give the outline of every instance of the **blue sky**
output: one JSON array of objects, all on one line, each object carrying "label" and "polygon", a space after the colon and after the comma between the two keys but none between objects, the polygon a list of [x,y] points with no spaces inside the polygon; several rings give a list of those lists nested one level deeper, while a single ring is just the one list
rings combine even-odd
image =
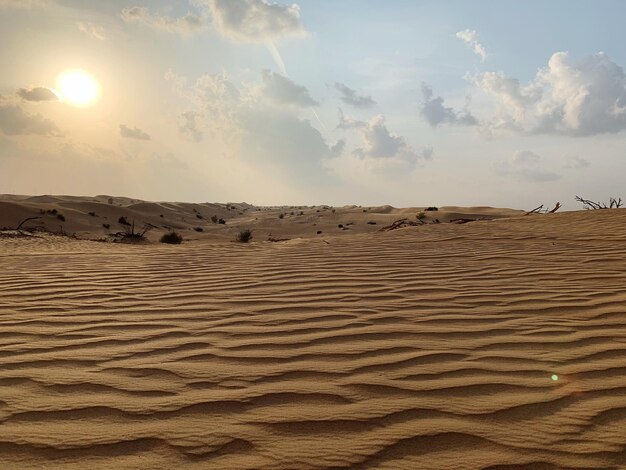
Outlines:
[{"label": "blue sky", "polygon": [[[205,201],[246,201],[259,204],[300,204],[489,205],[521,208],[559,201],[574,209],[573,194],[600,199],[619,194],[623,185],[626,119],[626,52],[621,33],[626,4],[620,1],[359,1],[301,0],[295,4],[262,0],[94,1],[62,0],[0,0],[0,69],[0,193],[121,194],[145,199]],[[98,96],[79,104],[60,90],[59,75],[78,68],[101,89]]]}]

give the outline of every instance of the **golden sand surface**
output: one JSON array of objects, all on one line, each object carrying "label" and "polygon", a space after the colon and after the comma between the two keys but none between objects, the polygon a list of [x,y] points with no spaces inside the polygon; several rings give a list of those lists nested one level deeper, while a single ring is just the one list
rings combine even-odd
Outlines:
[{"label": "golden sand surface", "polygon": [[356,468],[419,469],[590,469],[626,468],[626,210],[601,210],[525,216],[462,224],[432,224],[386,232],[363,229],[270,243],[259,237],[247,245],[207,238],[172,246],[159,244],[133,245],[92,242],[42,234],[29,238],[0,237],[0,467],[8,469],[51,468],[55,469],[168,468],[213,469],[323,469]]}]

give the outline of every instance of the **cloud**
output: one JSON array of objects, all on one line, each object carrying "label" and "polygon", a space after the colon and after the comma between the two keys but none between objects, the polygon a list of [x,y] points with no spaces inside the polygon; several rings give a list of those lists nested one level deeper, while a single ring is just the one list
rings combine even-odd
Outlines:
[{"label": "cloud", "polygon": [[308,119],[302,119],[291,113],[276,109],[270,110],[260,107],[251,107],[242,109],[239,119],[240,143],[242,148],[251,158],[260,163],[276,163],[283,168],[293,173],[299,173],[299,177],[306,180],[323,181],[327,175],[323,175],[322,160],[331,156],[333,151],[319,131],[313,127]]},{"label": "cloud", "polygon": [[541,100],[543,90],[535,82],[522,87],[518,79],[506,77],[502,72],[486,72],[472,77],[468,75],[468,79],[487,94],[495,98],[500,108],[500,113],[496,117],[492,119],[488,125],[493,128],[512,128],[522,130],[524,121],[528,110]]},{"label": "cloud", "polygon": [[564,168],[573,169],[579,169],[587,167],[591,164],[589,161],[581,157],[569,155],[565,157],[565,163]]},{"label": "cloud", "polygon": [[485,61],[488,55],[485,48],[482,44],[478,42],[477,38],[477,34],[475,30],[466,29],[456,33],[456,37],[460,39],[464,42],[471,48],[474,53],[480,57],[482,63]]},{"label": "cloud", "polygon": [[24,111],[17,104],[5,103],[0,102],[0,130],[7,135],[49,135],[54,136],[59,135],[59,131],[56,125],[50,120],[38,114],[30,114]]},{"label": "cloud", "polygon": [[119,127],[120,131],[120,135],[124,138],[134,139],[147,141],[151,139],[150,135],[145,132],[137,127],[131,128],[121,123]]},{"label": "cloud", "polygon": [[399,156],[408,159],[412,159],[417,158],[417,154],[409,147],[403,137],[393,134],[387,129],[385,116],[381,114],[371,119],[366,126],[361,128],[361,132],[363,139],[363,146],[355,151],[364,157],[377,158],[393,158]]},{"label": "cloud", "polygon": [[307,34],[300,18],[300,9],[296,3],[289,6],[272,3],[262,0],[205,0],[208,4],[212,15],[215,28],[223,36],[237,42],[261,42],[278,40],[287,37],[298,37]]},{"label": "cloud", "polygon": [[203,15],[190,12],[181,17],[172,17],[165,15],[152,14],[146,7],[133,6],[135,7],[124,8],[121,13],[121,17],[125,22],[130,23],[144,24],[149,27],[160,30],[183,35],[190,34],[198,31],[204,29],[207,23],[207,18]]},{"label": "cloud", "polygon": [[203,132],[199,130],[198,125],[199,127],[198,120],[199,114],[193,111],[189,111],[181,114],[179,120],[179,132],[187,139],[194,142],[200,142],[203,137]]},{"label": "cloud", "polygon": [[17,95],[26,101],[40,102],[41,101],[58,101],[58,97],[51,89],[44,87],[34,87],[29,89],[22,88],[17,91]]},{"label": "cloud", "polygon": [[297,180],[304,184],[322,184],[330,178],[322,165],[322,161],[335,155],[338,149],[329,145],[319,131],[312,126],[310,120],[299,116],[303,109],[316,103],[305,88],[295,84],[284,76],[267,71],[262,72],[260,83],[235,85],[227,74],[204,74],[193,82],[170,71],[166,76],[177,94],[187,100],[190,107],[181,117],[179,129],[183,134],[193,139],[194,132],[202,132],[217,141],[223,142],[229,156],[242,161],[273,179],[278,175],[288,175],[293,181]]},{"label": "cloud", "polygon": [[363,121],[355,120],[350,118],[346,118],[341,108],[338,109],[339,122],[336,129],[342,129],[346,130],[355,129],[359,129],[367,127],[367,123]]},{"label": "cloud", "polygon": [[529,182],[548,182],[560,179],[559,175],[553,172],[545,170],[541,168],[542,161],[542,157],[532,151],[525,150],[517,152],[508,160],[496,164],[495,168],[497,173],[504,176],[512,176],[517,179]]},{"label": "cloud", "polygon": [[345,103],[351,106],[359,108],[366,108],[374,106],[376,104],[374,100],[370,96],[358,95],[356,91],[341,83],[335,82],[334,86],[340,93],[340,99]]},{"label": "cloud", "polygon": [[473,126],[478,124],[478,121],[469,111],[465,110],[458,112],[449,107],[444,107],[444,99],[440,96],[435,97],[432,89],[427,83],[422,83],[422,89],[423,101],[420,108],[420,113],[429,123],[433,127],[443,124],[462,125]]},{"label": "cloud", "polygon": [[104,28],[102,26],[89,22],[77,22],[76,24],[79,31],[88,35],[94,38],[102,41],[106,40],[106,36]]},{"label": "cloud", "polygon": [[201,121],[207,121],[209,129],[218,132],[224,132],[233,127],[236,120],[236,115],[243,102],[253,99],[247,93],[243,94],[225,73],[217,74],[204,74],[197,78],[193,84],[189,84],[187,78],[179,75],[169,69],[165,75],[165,79],[172,84],[174,92],[185,99],[192,105],[196,126],[199,126]]},{"label": "cloud", "polygon": [[374,117],[367,122],[345,118],[340,108],[339,113],[340,122],[338,128],[346,130],[352,130],[357,131],[361,139],[360,145],[352,151],[350,155],[344,155],[334,161],[329,161],[329,167],[345,175],[350,172],[350,168],[360,174],[377,174],[398,175],[412,172],[418,161],[430,159],[434,150],[428,146],[420,152],[415,151],[407,142],[405,138],[389,131],[385,116],[381,114]]},{"label": "cloud", "polygon": [[0,0],[0,9],[4,8],[9,9],[28,9],[39,8],[47,6],[53,3],[49,0]]},{"label": "cloud", "polygon": [[532,134],[558,134],[574,136],[586,136],[607,133],[615,133],[626,129],[626,76],[622,68],[610,60],[606,54],[600,53],[589,55],[577,62],[572,62],[566,52],[557,52],[551,56],[547,67],[539,70],[536,76],[529,84],[522,86],[517,79],[508,77],[501,72],[489,72],[467,77],[488,95],[494,98],[499,108],[499,113],[487,124],[493,129],[504,128]]},{"label": "cloud", "polygon": [[319,103],[311,97],[306,87],[296,84],[288,78],[280,74],[275,73],[269,70],[263,70],[262,75],[263,87],[262,92],[264,96],[276,104],[281,105],[285,105],[305,107],[317,106]]}]

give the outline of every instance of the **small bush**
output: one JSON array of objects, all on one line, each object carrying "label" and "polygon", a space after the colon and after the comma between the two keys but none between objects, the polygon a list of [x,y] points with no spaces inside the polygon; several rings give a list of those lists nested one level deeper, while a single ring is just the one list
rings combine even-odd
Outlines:
[{"label": "small bush", "polygon": [[423,212],[419,212],[416,217],[417,219],[421,221],[422,220],[426,218],[426,214]]},{"label": "small bush", "polygon": [[343,224],[338,224],[338,228],[343,228],[344,227]]},{"label": "small bush", "polygon": [[59,213],[56,215],[58,219],[64,222],[66,219],[64,215],[60,213]]},{"label": "small bush", "polygon": [[322,232],[323,231],[319,230],[318,229],[317,234],[322,234]]},{"label": "small bush", "polygon": [[172,231],[168,233],[163,235],[160,239],[161,244],[162,243],[173,244],[181,244],[183,240],[183,236],[174,231]]},{"label": "small bush", "polygon": [[252,238],[252,232],[250,229],[246,229],[239,232],[236,237],[236,241],[240,243],[248,243]]},{"label": "small bush", "polygon": [[159,217],[161,218],[164,218],[164,215],[162,214],[161,213]]},{"label": "small bush", "polygon": [[110,224],[106,223],[103,223],[102,226],[103,228],[108,229],[110,228]]},{"label": "small bush", "polygon": [[131,224],[127,221],[126,217],[122,216],[118,219],[118,223],[122,225],[130,226]]},{"label": "small bush", "polygon": [[378,223],[374,221],[368,221],[367,224],[371,225],[375,225]]},{"label": "small bush", "polygon": [[56,215],[58,211],[56,210],[58,209],[51,209],[53,210],[48,210],[46,211],[47,213],[52,215]]},{"label": "small bush", "polygon": [[217,223],[218,221],[218,217],[215,215],[213,215],[210,219],[213,223]]},{"label": "small bush", "polygon": [[197,232],[203,232],[203,228],[201,227],[196,227],[193,229]]},{"label": "small bush", "polygon": [[425,208],[425,211],[438,211],[438,207],[432,206]]},{"label": "small bush", "polygon": [[97,216],[96,215],[96,213],[92,211],[93,212],[90,212],[87,214],[93,217]]},{"label": "small bush", "polygon": [[222,225],[226,224],[226,221],[224,219],[220,218],[218,221],[218,224],[222,224]]},{"label": "small bush", "polygon": [[337,210],[333,208],[332,211],[332,213],[335,213],[336,211]]},{"label": "small bush", "polygon": [[199,214],[196,214],[196,217],[199,219],[203,219],[203,216]]},{"label": "small bush", "polygon": [[284,214],[282,213],[279,214],[279,219],[283,219],[284,218]]}]

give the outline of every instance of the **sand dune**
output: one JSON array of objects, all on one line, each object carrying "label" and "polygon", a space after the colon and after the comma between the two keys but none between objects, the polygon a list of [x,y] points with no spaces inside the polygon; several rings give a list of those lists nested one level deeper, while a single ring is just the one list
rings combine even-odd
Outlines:
[{"label": "sand dune", "polygon": [[[5,468],[97,468],[300,469],[343,468],[473,469],[626,469],[626,210],[588,211],[480,221],[462,225],[441,223],[378,233],[381,223],[402,217],[402,209],[351,207],[332,211],[306,208],[307,224],[293,216],[277,219],[278,208],[254,217],[242,209],[230,227],[209,226],[207,238],[178,246],[105,244],[42,234],[32,238],[0,238],[0,460]],[[147,217],[185,213],[186,228],[201,205],[187,206],[125,201],[122,206],[111,205],[103,201],[58,199],[5,199],[0,210],[6,219],[38,212],[40,203],[61,207],[88,234],[93,227],[87,208],[112,219],[121,210]],[[256,218],[256,231],[292,237],[285,243],[230,244],[230,231]],[[338,219],[353,218],[358,229],[324,233],[324,243],[309,227],[321,214],[333,222],[320,222],[328,232]],[[485,208],[449,209],[439,213],[504,216],[517,214]],[[205,217],[220,209],[219,217],[234,211],[207,205]],[[375,227],[364,222],[369,216],[381,221]]]},{"label": "sand dune", "polygon": [[[84,239],[109,239],[112,233],[123,231],[127,227],[117,221],[122,217],[140,228],[147,224],[153,227],[146,237],[156,242],[161,235],[171,230],[179,231],[186,239],[232,240],[241,229],[253,229],[255,240],[306,238],[322,238],[329,235],[364,233],[373,233],[399,219],[409,218],[415,222],[417,213],[424,211],[424,207],[405,208],[348,206],[342,207],[308,206],[257,207],[245,203],[201,204],[158,202],[149,202],[121,197],[102,196],[90,197],[64,196],[28,196],[0,195],[0,228],[14,228],[27,217],[39,216],[38,220],[29,222],[25,228],[40,228],[50,232],[60,232]],[[455,207],[442,207],[436,212],[424,212],[427,224],[436,220],[444,223],[460,219],[494,219],[522,215],[523,211],[486,207],[465,208]],[[224,220],[223,224],[213,222],[212,218]]]}]

